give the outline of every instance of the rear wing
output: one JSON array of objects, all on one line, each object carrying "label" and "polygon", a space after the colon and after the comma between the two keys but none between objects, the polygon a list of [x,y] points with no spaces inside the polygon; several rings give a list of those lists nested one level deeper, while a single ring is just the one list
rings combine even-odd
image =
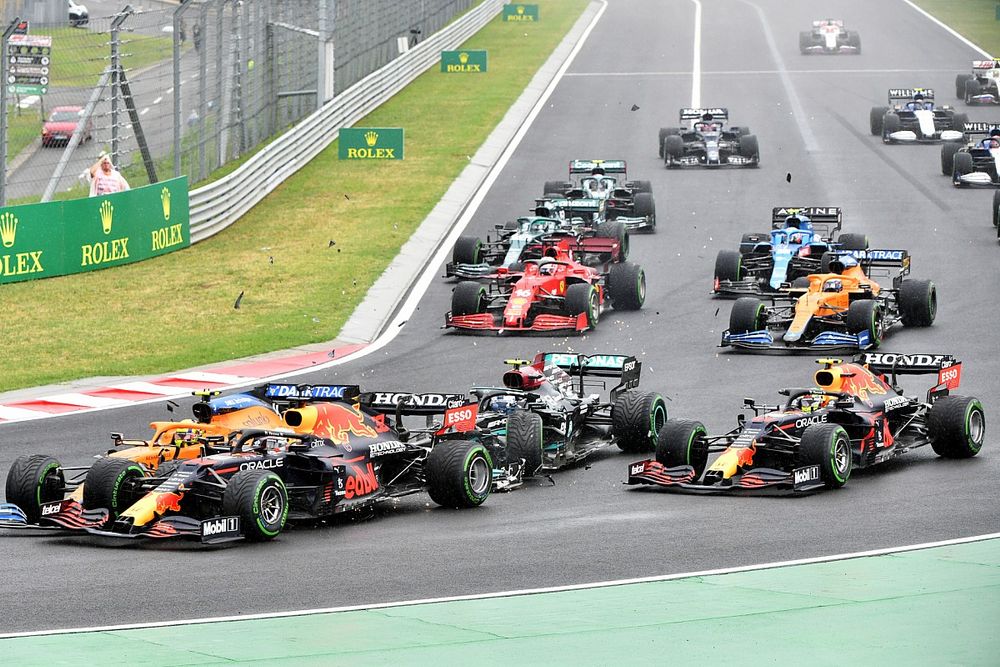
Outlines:
[{"label": "rear wing", "polygon": [[536,213],[543,207],[565,212],[569,218],[574,213],[593,215],[601,212],[603,208],[603,200],[584,198],[579,199],[536,199]]},{"label": "rear wing", "polygon": [[840,19],[823,19],[812,21],[812,27],[817,28],[827,26],[833,26],[844,27],[844,22]]},{"label": "rear wing", "polygon": [[252,389],[250,394],[274,403],[295,403],[315,401],[352,401],[361,394],[359,385],[324,385],[269,383]]},{"label": "rear wing", "polygon": [[971,122],[965,122],[963,130],[964,134],[968,136],[981,135],[988,135],[993,129],[1000,129],[1000,122],[981,122],[973,121]]},{"label": "rear wing", "polygon": [[364,392],[358,397],[358,401],[361,406],[376,413],[402,415],[434,415],[443,414],[452,408],[468,404],[470,400],[463,394],[388,392]]},{"label": "rear wing", "polygon": [[549,366],[556,366],[579,378],[580,382],[580,393],[583,394],[584,378],[588,376],[595,377],[620,377],[620,383],[611,390],[612,401],[622,391],[638,387],[642,364],[633,356],[599,354],[591,355],[551,352],[537,354],[532,362],[534,366],[543,370]]},{"label": "rear wing", "polygon": [[728,108],[682,108],[679,114],[680,121],[701,119],[704,115],[711,115],[713,119],[729,120]]},{"label": "rear wing", "polygon": [[866,366],[872,373],[890,376],[890,385],[896,388],[896,375],[937,374],[937,384],[927,391],[927,401],[932,402],[936,398],[947,394],[960,386],[962,363],[952,355],[938,354],[910,354],[875,352],[869,352],[861,355],[856,361]]},{"label": "rear wing", "polygon": [[972,61],[972,70],[988,70],[996,68],[1000,68],[1000,59],[994,59],[992,60],[982,60]]},{"label": "rear wing", "polygon": [[790,216],[803,216],[809,218],[814,227],[821,226],[827,228],[830,233],[841,230],[842,224],[842,210],[838,207],[817,207],[813,206],[797,207],[789,207],[773,207],[772,212],[772,229],[782,229],[785,225],[785,219]]},{"label": "rear wing", "polygon": [[933,89],[925,88],[907,88],[903,89],[888,89],[888,100],[891,105],[894,101],[907,100],[912,100],[917,93],[921,94],[927,100],[933,100],[935,96]]},{"label": "rear wing", "polygon": [[605,174],[626,174],[627,170],[626,161],[622,160],[572,160],[569,164],[569,174],[588,174],[592,173],[594,169],[602,169]]},{"label": "rear wing", "polygon": [[[900,268],[898,276],[907,276],[910,272],[910,256],[907,250],[897,249],[868,249],[866,250],[843,250],[829,251],[836,255],[847,255],[857,259],[865,273],[871,277],[871,269],[889,269]],[[882,272],[886,275],[891,275],[893,272]]]}]

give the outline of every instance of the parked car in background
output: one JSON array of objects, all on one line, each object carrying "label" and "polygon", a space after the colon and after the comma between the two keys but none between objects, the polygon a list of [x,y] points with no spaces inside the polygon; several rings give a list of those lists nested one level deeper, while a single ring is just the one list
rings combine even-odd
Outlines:
[{"label": "parked car in background", "polygon": [[[42,146],[65,145],[70,140],[80,120],[83,109],[78,106],[60,106],[54,108],[42,128]],[[88,141],[92,138],[93,126],[92,121],[88,120],[80,143]]]}]

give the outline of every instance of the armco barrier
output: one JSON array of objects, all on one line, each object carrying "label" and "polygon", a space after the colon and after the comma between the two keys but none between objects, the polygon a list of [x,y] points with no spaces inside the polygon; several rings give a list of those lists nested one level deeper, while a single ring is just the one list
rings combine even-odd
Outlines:
[{"label": "armco barrier", "polygon": [[140,261],[189,246],[190,242],[187,178],[182,177],[119,193],[97,197],[6,207],[0,210],[0,284],[17,282],[83,272]]},{"label": "armco barrier", "polygon": [[232,173],[221,179],[191,192],[191,243],[201,241],[225,229],[337,138],[340,127],[350,126],[385,102],[423,72],[439,63],[440,51],[456,48],[486,25],[502,8],[503,0],[485,0],[482,4],[387,65],[354,84],[264,148]]}]

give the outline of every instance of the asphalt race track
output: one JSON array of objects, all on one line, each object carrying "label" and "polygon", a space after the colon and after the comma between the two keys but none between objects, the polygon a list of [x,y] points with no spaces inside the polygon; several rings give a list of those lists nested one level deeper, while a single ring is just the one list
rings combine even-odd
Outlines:
[{"label": "asphalt race track", "polygon": [[[646,266],[649,297],[642,312],[605,315],[595,334],[572,339],[465,337],[440,330],[453,287],[436,280],[394,342],[376,353],[301,381],[358,382],[371,390],[456,391],[499,381],[503,359],[547,349],[632,353],[643,361],[643,386],[668,395],[670,416],[701,418],[712,432],[731,428],[744,395],[773,400],[779,387],[808,385],[815,366],[811,357],[750,356],[718,351],[731,303],[709,298],[714,257],[719,249],[736,247],[743,232],[767,230],[772,205],[838,205],[845,210],[845,232],[867,232],[874,247],[910,249],[915,277],[934,279],[939,289],[938,321],[928,330],[895,330],[882,346],[885,351],[952,353],[965,362],[962,393],[981,397],[990,420],[1000,413],[1000,356],[997,343],[1000,254],[990,222],[990,190],[957,190],[939,173],[939,146],[884,146],[867,132],[869,107],[885,103],[886,88],[921,85],[936,88],[939,103],[952,103],[953,80],[978,54],[900,1],[705,0],[703,20],[701,104],[728,106],[733,124],[749,125],[761,142],[760,170],[666,171],[656,154],[657,129],[677,124],[677,110],[692,103],[693,3],[688,0],[610,0],[609,8],[489,194],[469,229],[480,232],[526,211],[545,180],[563,177],[570,158],[626,158],[632,177],[652,180],[659,214],[658,234],[633,237],[632,259]],[[797,499],[682,496],[622,487],[630,457],[608,449],[587,464],[491,497],[481,509],[462,511],[439,510],[422,494],[383,505],[372,520],[287,531],[274,543],[219,549],[105,547],[63,538],[0,538],[3,592],[0,603],[5,632],[254,613],[457,595],[657,575],[875,549],[1000,531],[996,484],[1000,471],[1000,440],[991,433],[980,457],[961,461],[939,460],[928,447],[872,471],[858,471],[842,490]],[[39,451],[57,453],[66,465],[80,464],[102,449],[111,429],[142,435],[151,419],[167,417],[163,404],[0,426],[0,476],[16,456]],[[864,51],[860,56],[802,57],[796,36],[822,13],[861,31]],[[910,393],[923,394],[932,380],[919,376],[903,382]],[[972,120],[1000,119],[1000,110],[971,108]]]}]

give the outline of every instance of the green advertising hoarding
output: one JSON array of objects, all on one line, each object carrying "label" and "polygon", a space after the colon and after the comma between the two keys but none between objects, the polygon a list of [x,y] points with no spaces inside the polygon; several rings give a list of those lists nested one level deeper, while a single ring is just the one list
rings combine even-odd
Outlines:
[{"label": "green advertising hoarding", "polygon": [[459,51],[441,51],[441,73],[482,73],[487,71],[488,52],[485,50],[463,50]]},{"label": "green advertising hoarding", "polygon": [[340,160],[368,159],[389,160],[402,160],[404,156],[404,135],[403,128],[341,128],[339,133],[338,156]]},{"label": "green advertising hoarding", "polygon": [[503,22],[537,22],[539,19],[539,8],[537,4],[506,4],[503,8]]},{"label": "green advertising hoarding", "polygon": [[0,284],[72,274],[131,263],[164,254],[190,245],[190,231],[187,177],[182,177],[115,194],[81,199],[0,208]]}]

